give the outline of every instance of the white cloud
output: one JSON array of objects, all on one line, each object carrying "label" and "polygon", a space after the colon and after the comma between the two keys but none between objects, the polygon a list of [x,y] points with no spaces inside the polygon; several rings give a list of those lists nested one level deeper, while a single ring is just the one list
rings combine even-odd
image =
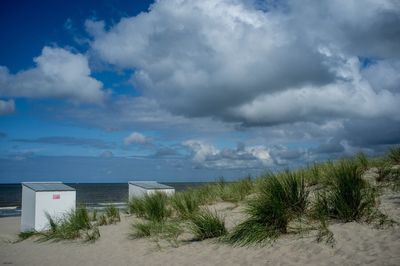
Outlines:
[{"label": "white cloud", "polygon": [[182,143],[182,144],[190,148],[192,152],[193,157],[192,155],[193,161],[194,161],[198,163],[202,163],[211,157],[216,156],[219,152],[215,147],[203,141],[195,140],[188,140]]},{"label": "white cloud", "polygon": [[[366,119],[390,117],[396,120],[400,120],[397,115],[400,102],[400,94],[393,90],[387,90],[375,88],[368,82],[366,74],[372,72],[368,69],[361,73],[358,58],[351,58],[336,71],[343,79],[334,83],[318,87],[314,86],[308,86],[286,90],[272,94],[266,94],[262,95],[250,102],[230,110],[235,119],[244,121],[248,124],[260,124],[289,123],[301,121],[311,121],[318,122],[334,118],[364,118]],[[386,86],[383,82],[380,86]],[[378,69],[379,65],[373,67]],[[374,77],[370,74],[369,78]]]},{"label": "white cloud", "polygon": [[[222,116],[225,108],[239,105],[253,99],[262,93],[278,91],[305,82],[313,84],[324,84],[332,79],[329,69],[323,64],[325,55],[311,49],[285,29],[285,17],[279,14],[266,14],[242,4],[238,1],[160,1],[153,5],[151,11],[134,17],[123,19],[108,31],[100,30],[105,24],[101,22],[87,22],[88,29],[93,34],[92,51],[107,62],[117,66],[136,70],[133,81],[146,97],[154,98],[164,107],[173,112],[189,116]],[[287,75],[290,71],[294,75]]]},{"label": "white cloud", "polygon": [[102,90],[103,84],[90,76],[91,72],[89,67],[87,58],[81,54],[76,54],[61,48],[44,47],[41,55],[33,59],[37,67],[22,71],[12,75],[6,67],[0,65],[0,96],[15,97],[44,98],[61,98],[70,100],[75,102],[96,103],[101,103],[105,96],[105,92]]},{"label": "white cloud", "polygon": [[[180,142],[184,139],[202,139],[211,133],[214,139],[228,137],[233,142],[242,140],[238,135],[248,137],[246,150],[219,149],[205,142],[185,142],[186,147],[192,152],[194,162],[215,167],[268,165],[271,160],[283,165],[293,158],[306,158],[306,152],[270,148],[275,144],[299,143],[309,147],[316,147],[333,139],[335,143],[366,146],[372,143],[382,145],[399,142],[400,123],[398,113],[400,102],[399,80],[400,40],[400,4],[395,0],[369,1],[338,0],[334,1],[266,1],[262,11],[253,7],[253,0],[206,0],[202,1],[184,0],[162,0],[154,2],[149,11],[133,17],[124,18],[118,23],[109,26],[103,21],[86,21],[85,26],[92,37],[88,53],[93,61],[120,70],[134,70],[132,81],[140,97],[116,96],[104,106],[68,109],[65,116],[109,130],[123,129],[132,131],[138,128],[162,131],[166,139]],[[387,128],[391,130],[379,130],[379,141],[374,141],[377,128]]]},{"label": "white cloud", "polygon": [[123,141],[125,145],[129,145],[134,143],[138,144],[142,144],[149,143],[150,141],[150,139],[144,135],[140,133],[136,132],[134,132],[129,135],[130,136],[125,137]]},{"label": "white cloud", "polygon": [[12,113],[15,111],[15,102],[12,100],[0,100],[0,115],[4,115]]},{"label": "white cloud", "polygon": [[[161,0],[152,5],[149,12],[140,14],[135,17],[125,18],[106,31],[104,21],[86,21],[87,32],[93,36],[92,53],[106,62],[121,68],[134,69],[133,83],[142,91],[144,97],[155,101],[162,107],[173,113],[189,117],[212,117],[231,122],[241,122],[247,125],[265,125],[311,121],[321,123],[343,118],[360,118],[393,117],[400,102],[399,92],[391,89],[398,80],[398,64],[384,63],[387,58],[399,58],[400,44],[400,5],[393,0],[363,1],[361,9],[359,1],[336,1],[322,2],[309,0],[302,4],[297,1],[284,1],[276,5],[266,4],[268,12],[255,9],[248,1],[230,0],[217,1]],[[370,56],[380,58],[383,62],[365,72],[356,58]],[[382,85],[385,75],[392,75]],[[371,78],[376,71],[384,72],[375,74],[376,78]]]},{"label": "white cloud", "polygon": [[182,145],[188,148],[191,153],[191,160],[199,166],[210,168],[230,169],[247,168],[261,168],[268,167],[273,165],[273,159],[270,155],[270,151],[266,147],[261,145],[249,147],[242,145],[235,149],[226,148],[221,150],[210,144],[204,141],[198,140],[187,140],[182,143]]}]

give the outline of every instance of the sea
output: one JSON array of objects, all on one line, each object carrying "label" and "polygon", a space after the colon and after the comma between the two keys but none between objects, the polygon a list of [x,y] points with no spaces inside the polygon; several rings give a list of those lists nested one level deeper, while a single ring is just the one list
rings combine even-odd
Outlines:
[{"label": "sea", "polygon": [[[84,204],[89,209],[100,209],[111,204],[121,209],[126,208],[128,197],[128,183],[65,183],[68,185],[76,189],[77,205]],[[19,216],[21,215],[22,186],[19,182],[18,184],[0,184],[0,217]],[[204,182],[162,182],[165,184],[174,187],[176,191],[183,191],[191,187],[196,187],[205,184]]]}]

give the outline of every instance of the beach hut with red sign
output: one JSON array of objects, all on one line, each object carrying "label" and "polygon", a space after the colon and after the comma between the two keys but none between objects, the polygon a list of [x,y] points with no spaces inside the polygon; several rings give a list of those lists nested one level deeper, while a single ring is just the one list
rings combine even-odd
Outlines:
[{"label": "beach hut with red sign", "polygon": [[49,224],[47,214],[56,219],[75,209],[76,203],[76,191],[75,189],[60,182],[24,182],[22,185],[22,199],[21,230],[22,232],[29,231],[42,231],[49,228]]}]

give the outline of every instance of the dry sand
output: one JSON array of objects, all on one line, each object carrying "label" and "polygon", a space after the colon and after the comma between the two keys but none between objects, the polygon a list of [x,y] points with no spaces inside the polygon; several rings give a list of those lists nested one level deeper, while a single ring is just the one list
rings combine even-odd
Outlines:
[{"label": "dry sand", "polygon": [[[332,247],[324,243],[316,243],[315,232],[303,235],[286,235],[277,240],[272,246],[243,248],[234,247],[211,240],[181,243],[178,247],[173,247],[162,242],[158,244],[148,239],[137,239],[133,240],[129,238],[130,225],[135,218],[123,215],[122,220],[119,224],[100,227],[101,238],[93,244],[86,244],[78,241],[44,242],[40,243],[30,239],[21,242],[13,243],[19,231],[20,217],[0,218],[0,263],[4,265],[106,265],[248,265],[377,265],[400,265],[400,229],[398,225],[384,229],[375,229],[370,225],[356,223],[334,224],[329,227],[335,236],[336,244]],[[210,207],[225,215],[228,228],[232,227],[243,219],[242,207],[229,203],[219,203]],[[400,194],[388,192],[381,197],[381,209],[395,220],[400,221]]]}]

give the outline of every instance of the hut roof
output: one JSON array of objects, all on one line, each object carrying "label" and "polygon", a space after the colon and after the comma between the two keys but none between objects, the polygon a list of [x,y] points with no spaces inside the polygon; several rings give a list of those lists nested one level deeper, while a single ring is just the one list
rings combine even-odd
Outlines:
[{"label": "hut roof", "polygon": [[173,189],[173,187],[167,185],[161,184],[155,181],[129,181],[129,185],[130,184],[146,189]]},{"label": "hut roof", "polygon": [[63,182],[24,182],[21,184],[35,191],[75,191],[75,189],[62,183]]}]

